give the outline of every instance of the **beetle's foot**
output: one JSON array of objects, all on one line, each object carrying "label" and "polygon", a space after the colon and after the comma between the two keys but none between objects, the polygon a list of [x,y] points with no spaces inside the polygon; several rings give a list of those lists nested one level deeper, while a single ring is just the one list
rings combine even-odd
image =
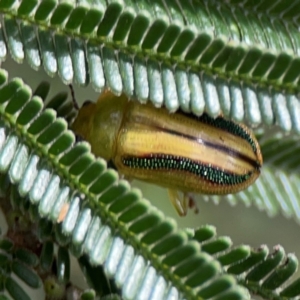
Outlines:
[{"label": "beetle's foot", "polygon": [[171,202],[180,216],[185,216],[187,213],[188,209],[193,209],[195,214],[199,214],[199,210],[196,203],[194,199],[194,195],[191,193],[183,193],[183,195],[180,195],[180,193],[178,190],[168,189],[168,192],[170,199]]},{"label": "beetle's foot", "polygon": [[178,190],[170,189],[168,189],[168,191],[169,197],[171,202],[175,208],[177,212],[180,216],[184,216],[187,214],[188,204],[189,204],[187,200],[188,200],[185,196],[181,197]]},{"label": "beetle's foot", "polygon": [[119,172],[119,178],[127,181],[130,183],[132,182],[134,178],[127,176]]},{"label": "beetle's foot", "polygon": [[186,200],[188,204],[189,209],[193,209],[195,214],[198,214],[199,213],[199,209],[195,200],[194,195],[195,194],[189,193],[184,193],[184,197],[187,197],[187,200]]}]

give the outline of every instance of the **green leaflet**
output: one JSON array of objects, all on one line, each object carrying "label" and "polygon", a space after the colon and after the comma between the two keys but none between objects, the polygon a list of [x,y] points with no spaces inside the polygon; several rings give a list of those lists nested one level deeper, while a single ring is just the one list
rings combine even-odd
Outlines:
[{"label": "green leaflet", "polygon": [[249,289],[253,294],[257,294],[266,299],[282,299],[279,297],[295,297],[299,292],[297,286],[299,279],[291,281],[290,278],[297,272],[298,264],[298,260],[293,253],[285,254],[284,249],[280,246],[275,246],[270,254],[267,245],[262,245],[260,248],[251,250],[249,246],[243,245],[233,248],[231,240],[227,237],[217,237],[215,228],[211,226],[203,226],[196,230],[187,230],[191,238],[198,241],[202,246],[202,250],[216,257],[224,267],[227,267],[227,273],[239,276],[239,282]]},{"label": "green leaflet", "polygon": [[[299,134],[300,128],[297,116],[300,112],[299,101],[299,54],[300,42],[297,19],[297,7],[294,2],[277,1],[275,5],[267,0],[257,4],[247,1],[159,0],[153,1],[146,0],[86,1],[80,5],[51,0],[41,1],[24,0],[19,3],[1,0],[0,9],[5,13],[4,26],[7,39],[0,35],[0,57],[5,58],[8,47],[15,61],[21,62],[26,58],[31,66],[37,70],[42,64],[51,77],[58,72],[65,84],[74,81],[83,86],[91,83],[96,90],[100,91],[107,86],[116,94],[124,92],[130,97],[135,97],[142,102],[150,100],[158,106],[165,105],[171,112],[180,109],[200,115],[205,111],[214,117],[221,113],[235,120],[246,122],[254,126],[262,124],[270,125],[277,124],[286,131],[294,130]],[[20,27],[16,20],[22,20]],[[47,31],[47,26],[51,26],[51,31]]]}]

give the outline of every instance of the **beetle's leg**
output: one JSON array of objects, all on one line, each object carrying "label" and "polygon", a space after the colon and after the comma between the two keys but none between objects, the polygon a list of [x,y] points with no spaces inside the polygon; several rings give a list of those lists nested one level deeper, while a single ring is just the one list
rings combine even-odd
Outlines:
[{"label": "beetle's leg", "polygon": [[199,213],[199,210],[196,202],[194,198],[194,195],[191,193],[184,193],[184,197],[188,198],[184,201],[187,201],[188,205],[188,206],[190,209],[194,209],[194,213],[197,214]]},{"label": "beetle's leg", "polygon": [[73,87],[72,83],[71,85],[70,83],[69,86],[71,92],[71,96],[74,108],[75,108],[78,112],[79,108],[78,104],[75,98],[75,93]]},{"label": "beetle's leg", "polygon": [[180,216],[184,216],[187,214],[187,210],[190,209],[194,209],[194,213],[198,215],[199,210],[197,206],[196,202],[192,193],[183,193],[183,196],[180,195],[179,191],[171,189],[168,189],[168,193],[171,201],[177,212]]},{"label": "beetle's leg", "polygon": [[135,179],[133,177],[129,177],[124,175],[121,173],[119,173],[119,178],[122,179],[123,179],[129,182],[129,183],[133,183],[131,182]]},{"label": "beetle's leg", "polygon": [[119,179],[121,180],[125,180],[129,182],[129,183],[133,183],[131,182],[135,179],[132,177],[130,177],[123,174],[119,172],[118,171],[119,175]]},{"label": "beetle's leg", "polygon": [[84,138],[82,136],[75,133],[75,143],[78,143],[84,141]]},{"label": "beetle's leg", "polygon": [[110,168],[111,168],[117,171],[117,169],[113,161],[113,159],[112,161],[111,159],[107,161],[107,167]]},{"label": "beetle's leg", "polygon": [[181,216],[185,216],[187,213],[188,206],[189,202],[189,197],[185,197],[185,195],[182,197],[180,197],[179,192],[176,190],[172,189],[168,189],[168,191],[169,197],[178,214]]}]

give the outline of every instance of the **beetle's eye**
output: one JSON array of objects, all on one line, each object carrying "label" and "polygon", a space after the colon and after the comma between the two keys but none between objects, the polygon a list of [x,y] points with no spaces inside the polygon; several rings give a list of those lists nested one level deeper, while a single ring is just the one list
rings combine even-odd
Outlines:
[{"label": "beetle's eye", "polygon": [[92,103],[92,102],[93,101],[87,100],[83,103],[82,107],[88,106],[88,105]]}]

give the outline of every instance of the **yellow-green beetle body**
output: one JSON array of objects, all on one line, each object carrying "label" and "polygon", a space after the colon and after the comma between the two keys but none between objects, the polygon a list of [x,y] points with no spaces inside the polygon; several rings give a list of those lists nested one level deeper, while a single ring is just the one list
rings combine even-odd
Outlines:
[{"label": "yellow-green beetle body", "polygon": [[[214,119],[205,114],[199,118],[182,112],[171,114],[165,108],[157,109],[151,104],[141,104],[135,101],[129,101],[125,95],[118,97],[107,91],[100,96],[98,103],[91,103],[81,108],[73,125],[74,131],[90,143],[94,154],[108,160],[112,160],[118,171],[127,177],[138,179],[164,186],[172,190],[179,190],[184,193],[223,194],[235,193],[244,189],[254,182],[259,175],[262,164],[262,157],[259,145],[252,133],[246,126],[229,121],[221,117]],[[185,215],[187,207],[186,198],[183,204],[177,199],[172,199],[179,214]]]}]

